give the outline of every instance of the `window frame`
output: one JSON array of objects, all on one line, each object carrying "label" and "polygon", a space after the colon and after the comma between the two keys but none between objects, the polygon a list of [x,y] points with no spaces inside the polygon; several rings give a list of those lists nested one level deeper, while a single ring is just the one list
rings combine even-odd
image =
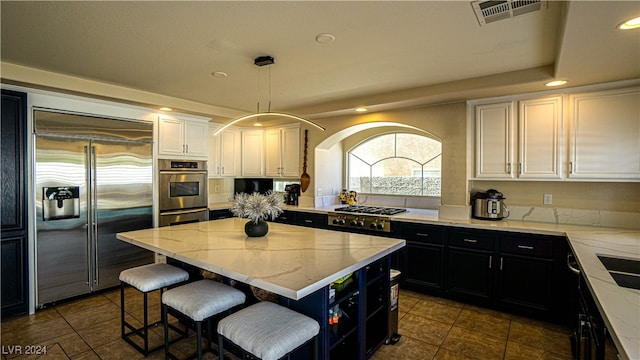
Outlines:
[{"label": "window frame", "polygon": [[[352,156],[360,161],[369,167],[369,178],[373,179],[373,167],[380,162],[391,159],[406,159],[420,166],[421,170],[421,182],[422,186],[420,195],[402,194],[393,194],[375,193],[371,192],[371,187],[367,191],[359,190],[360,194],[379,196],[394,196],[428,198],[437,199],[441,198],[442,192],[442,183],[440,183],[440,193],[438,196],[425,194],[425,188],[424,184],[425,176],[425,172],[429,172],[429,168],[425,170],[425,166],[438,158],[442,159],[442,141],[434,136],[429,136],[429,134],[409,132],[405,131],[393,131],[377,134],[363,139],[349,149],[344,152],[345,160],[345,169],[344,188],[349,188]],[[424,163],[419,162],[414,159],[403,156],[397,156],[398,143],[397,138],[398,134],[423,137],[439,143],[440,145],[440,153],[431,157]],[[393,152],[394,156],[390,156],[378,159],[370,164],[358,156],[352,153],[353,150],[365,143],[380,137],[392,135],[394,136]],[[439,172],[441,178],[442,172],[442,163],[440,163]],[[370,182],[373,187],[373,181]]]}]

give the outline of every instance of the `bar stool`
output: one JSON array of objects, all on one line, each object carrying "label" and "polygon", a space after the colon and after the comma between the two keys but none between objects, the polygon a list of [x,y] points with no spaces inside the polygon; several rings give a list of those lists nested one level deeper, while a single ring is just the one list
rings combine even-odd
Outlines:
[{"label": "bar stool", "polygon": [[243,350],[243,360],[247,353],[262,360],[275,360],[288,356],[295,350],[313,340],[313,358],[317,360],[319,324],[314,319],[274,303],[264,301],[247,307],[220,320],[217,327],[219,348],[219,359],[223,360],[223,343],[225,339]]},{"label": "bar stool", "polygon": [[168,331],[168,312],[169,308],[190,319],[195,322],[196,326],[197,340],[197,358],[202,360],[202,322],[206,321],[207,325],[207,338],[210,349],[212,344],[211,318],[223,312],[232,310],[234,308],[244,304],[246,296],[243,292],[230,286],[214,281],[205,279],[197,281],[171,289],[164,293],[162,297],[162,308],[164,319],[165,343],[165,359],[176,358],[169,352]]},{"label": "bar stool", "polygon": [[[170,265],[161,263],[138,266],[137,267],[125,270],[120,273],[119,278],[121,285],[121,337],[145,356],[154,351],[160,349],[163,345],[149,350],[149,327],[164,323],[161,313],[161,320],[150,324],[148,322],[148,294],[153,291],[160,290],[161,296],[164,288],[181,283],[188,280],[189,274],[185,271],[177,267]],[[125,320],[125,286],[128,285],[143,293],[143,327],[137,328]],[[135,343],[130,337],[134,335],[139,335],[143,340],[145,346],[142,347]],[[173,328],[177,331],[180,332],[178,328]],[[132,330],[127,333],[126,329]]]}]

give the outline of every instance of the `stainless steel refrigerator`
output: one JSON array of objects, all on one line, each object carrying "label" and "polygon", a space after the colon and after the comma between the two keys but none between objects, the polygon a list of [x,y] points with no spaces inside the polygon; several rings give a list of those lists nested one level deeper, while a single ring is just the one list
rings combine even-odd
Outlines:
[{"label": "stainless steel refrigerator", "polygon": [[36,243],[37,301],[38,307],[60,300],[119,285],[118,275],[122,269],[153,262],[153,253],[115,239],[115,233],[152,227],[152,123],[99,118],[85,115],[63,113],[47,110],[34,110],[34,129],[35,159],[34,168],[36,207]]}]

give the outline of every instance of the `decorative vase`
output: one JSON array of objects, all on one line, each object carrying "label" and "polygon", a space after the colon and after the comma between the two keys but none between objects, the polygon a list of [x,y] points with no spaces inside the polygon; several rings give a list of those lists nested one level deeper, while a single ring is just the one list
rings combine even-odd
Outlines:
[{"label": "decorative vase", "polygon": [[268,223],[264,220],[259,220],[257,224],[252,221],[247,222],[245,225],[245,232],[247,236],[252,237],[261,237],[266,235],[268,231]]}]

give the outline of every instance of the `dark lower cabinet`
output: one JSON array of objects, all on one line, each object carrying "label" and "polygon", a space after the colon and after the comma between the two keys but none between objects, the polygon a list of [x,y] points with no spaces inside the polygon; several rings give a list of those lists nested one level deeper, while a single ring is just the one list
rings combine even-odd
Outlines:
[{"label": "dark lower cabinet", "polygon": [[272,221],[279,223],[288,224],[292,225],[295,224],[295,212],[287,210],[285,210],[274,220]]},{"label": "dark lower cabinet", "polygon": [[217,220],[229,218],[233,217],[233,216],[232,212],[228,209],[219,209],[215,210],[210,210],[209,213],[209,220]]},{"label": "dark lower cabinet", "polygon": [[457,299],[464,300],[468,300],[483,304],[489,304],[493,294],[493,272],[490,266],[492,259],[492,253],[487,251],[479,250],[474,250],[450,247],[448,251],[448,264],[447,291],[449,295]]},{"label": "dark lower cabinet", "polygon": [[496,289],[498,290],[496,295],[499,306],[506,309],[517,311],[522,313],[567,321],[566,316],[569,305],[568,274],[565,262],[567,250],[566,240],[560,237],[516,233],[514,234],[501,234],[500,239],[500,253]]},{"label": "dark lower cabinet", "polygon": [[296,212],[295,217],[294,224],[297,225],[316,228],[326,228],[327,226],[328,218],[327,214],[314,213],[304,212]]},{"label": "dark lower cabinet", "polygon": [[417,224],[403,225],[402,234],[407,243],[404,252],[404,261],[399,270],[402,272],[403,286],[405,289],[437,295],[442,295],[444,280],[443,275],[445,256],[444,248],[445,234],[444,227]]},{"label": "dark lower cabinet", "polygon": [[558,322],[567,322],[568,304],[568,274],[565,263],[567,244],[565,237],[456,227],[397,222],[396,224],[407,244],[398,267],[402,272],[400,288],[427,294],[449,298],[464,302]]},{"label": "dark lower cabinet", "polygon": [[468,230],[449,230],[448,237],[447,275],[446,290],[451,297],[462,300],[473,301],[480,304],[490,304],[494,293],[494,261],[497,236],[491,232]]},{"label": "dark lower cabinet", "polygon": [[524,309],[535,312],[548,312],[552,311],[553,305],[553,260],[505,254],[500,256],[500,270],[497,278],[498,282],[496,287],[498,290],[497,299],[502,307],[514,310],[520,310]]},{"label": "dark lower cabinet", "polygon": [[2,157],[1,169],[2,173],[1,194],[1,236],[0,240],[1,262],[1,313],[3,318],[14,315],[26,313],[28,309],[27,237],[26,188],[26,152],[27,98],[26,94],[3,89],[2,92],[0,141]]}]

